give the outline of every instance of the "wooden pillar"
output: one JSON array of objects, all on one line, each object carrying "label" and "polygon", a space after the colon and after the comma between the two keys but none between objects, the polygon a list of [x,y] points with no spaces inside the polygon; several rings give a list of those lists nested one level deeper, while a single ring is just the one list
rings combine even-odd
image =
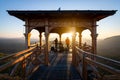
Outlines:
[{"label": "wooden pillar", "polygon": [[24,32],[25,39],[25,47],[26,49],[30,47],[30,37],[31,35],[30,30],[29,23],[28,19],[26,19],[25,24],[25,34]]},{"label": "wooden pillar", "polygon": [[59,40],[61,44],[61,34],[62,36],[61,32],[59,35]]},{"label": "wooden pillar", "polygon": [[31,33],[26,33],[24,34],[25,38],[25,47],[26,49],[30,47],[30,39]]},{"label": "wooden pillar", "polygon": [[76,54],[75,49],[75,45],[76,33],[75,34],[76,30],[74,26],[73,28],[72,31],[73,29],[72,41],[72,63],[75,67],[77,65],[76,60]]},{"label": "wooden pillar", "polygon": [[48,42],[49,32],[47,24],[45,27],[45,65],[48,65],[49,64],[48,55]]},{"label": "wooden pillar", "polygon": [[98,36],[96,28],[97,27],[96,22],[94,22],[94,26],[93,24],[91,35],[92,39],[92,52],[93,54],[97,54],[97,36]]},{"label": "wooden pillar", "polygon": [[87,55],[83,53],[83,57],[82,64],[82,74],[83,80],[87,80],[88,75],[87,74],[87,62],[85,60],[86,56]]},{"label": "wooden pillar", "polygon": [[40,32],[39,37],[40,49],[42,45],[42,32]]},{"label": "wooden pillar", "polygon": [[82,34],[81,33],[83,32],[79,32],[79,45],[80,49],[82,45]]}]

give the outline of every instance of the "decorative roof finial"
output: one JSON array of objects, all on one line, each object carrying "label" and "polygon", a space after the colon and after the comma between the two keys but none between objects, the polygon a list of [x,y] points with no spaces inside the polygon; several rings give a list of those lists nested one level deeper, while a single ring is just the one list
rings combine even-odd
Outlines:
[{"label": "decorative roof finial", "polygon": [[60,12],[61,8],[61,7],[59,7],[58,9]]}]

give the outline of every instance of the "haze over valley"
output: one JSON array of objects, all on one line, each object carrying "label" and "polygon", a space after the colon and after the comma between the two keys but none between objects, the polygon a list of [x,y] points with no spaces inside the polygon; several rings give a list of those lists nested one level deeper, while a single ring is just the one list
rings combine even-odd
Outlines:
[{"label": "haze over valley", "polygon": [[[120,61],[120,36],[112,36],[114,37],[110,37],[103,40],[98,40],[98,42],[97,46],[98,44],[97,48],[98,54],[103,56],[108,57],[113,59],[118,60]],[[25,49],[25,43],[24,38],[0,38],[0,53],[9,54],[18,52]],[[38,40],[32,39],[31,42],[31,44],[36,42]]]}]

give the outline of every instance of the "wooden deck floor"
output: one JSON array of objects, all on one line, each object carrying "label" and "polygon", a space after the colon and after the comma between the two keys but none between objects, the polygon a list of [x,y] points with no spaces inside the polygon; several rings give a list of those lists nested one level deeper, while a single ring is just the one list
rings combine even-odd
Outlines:
[{"label": "wooden deck floor", "polygon": [[81,80],[81,78],[79,74],[75,68],[71,65],[72,58],[72,54],[67,52],[62,52],[64,53],[57,53],[56,55],[54,54],[50,54],[50,57],[49,58],[51,62],[50,66],[40,65],[40,66],[36,72],[30,77],[30,80]]}]

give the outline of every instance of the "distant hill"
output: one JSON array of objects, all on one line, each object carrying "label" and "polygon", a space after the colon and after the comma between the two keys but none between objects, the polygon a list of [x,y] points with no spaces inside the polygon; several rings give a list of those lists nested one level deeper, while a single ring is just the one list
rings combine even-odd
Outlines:
[{"label": "distant hill", "polygon": [[26,48],[25,47],[24,42],[25,44],[24,39],[20,38],[0,38],[0,51],[1,53],[5,53],[8,54],[17,52],[22,50]]},{"label": "distant hill", "polygon": [[112,58],[118,60],[120,60],[120,36],[112,36],[114,37],[110,37],[100,41],[98,41],[98,54],[103,56]]},{"label": "distant hill", "polygon": [[[18,52],[25,49],[25,42],[24,38],[0,38],[0,53],[2,53],[9,54]],[[31,43],[35,43],[37,41],[33,39],[32,38]]]}]

